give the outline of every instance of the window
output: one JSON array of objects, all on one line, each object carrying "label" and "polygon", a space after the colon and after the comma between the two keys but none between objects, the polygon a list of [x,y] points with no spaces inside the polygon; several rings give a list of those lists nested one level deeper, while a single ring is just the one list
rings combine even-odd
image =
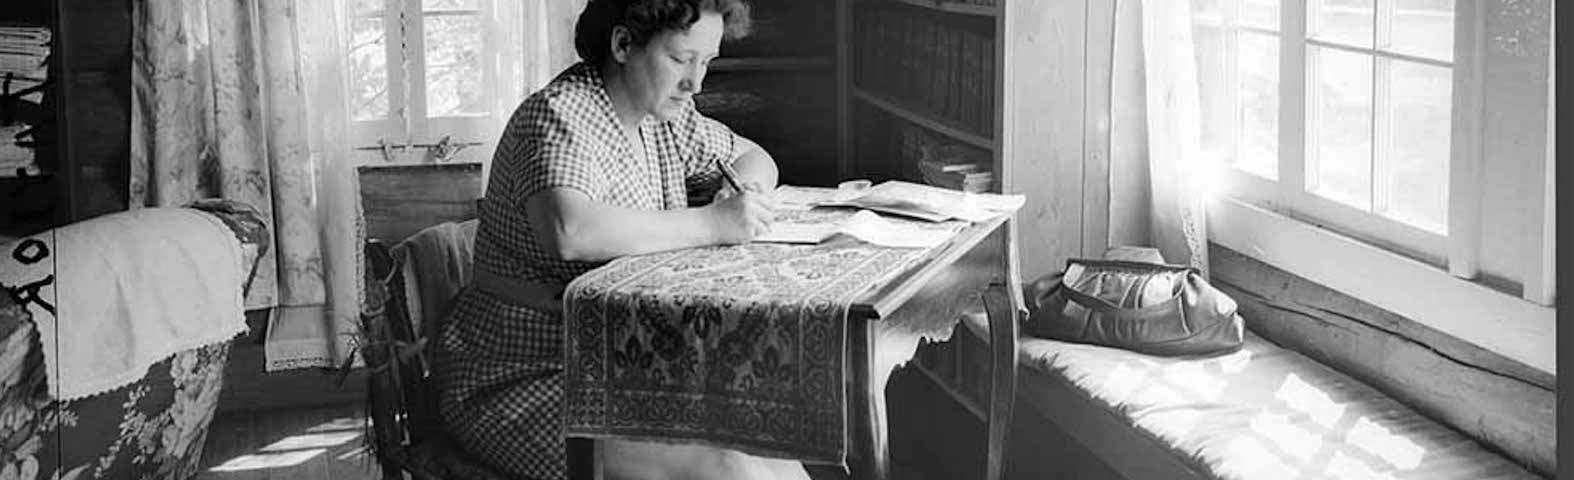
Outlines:
[{"label": "window", "polygon": [[1306,0],[1306,14],[1283,17],[1278,0],[1213,0],[1194,3],[1203,116],[1203,147],[1233,170],[1229,184],[1234,195],[1436,264],[1444,264],[1447,248],[1453,105],[1455,0]]},{"label": "window", "polygon": [[[508,49],[505,39],[520,37],[518,30],[500,28],[509,8],[507,0],[353,0],[349,26],[348,67],[354,140],[364,154],[358,156],[360,163],[411,162],[433,161],[435,155],[449,161],[483,161],[486,157],[469,148],[494,142],[501,116],[513,107],[506,99],[518,100],[518,91],[510,91],[504,85],[521,85],[517,49]],[[446,139],[446,149],[435,147]]]},{"label": "window", "polygon": [[1196,46],[1203,153],[1225,166],[1222,208],[1210,210],[1210,230],[1216,242],[1337,290],[1539,367],[1551,369],[1552,287],[1553,243],[1551,167],[1551,1],[1536,7],[1500,0],[1193,0],[1193,36]]}]

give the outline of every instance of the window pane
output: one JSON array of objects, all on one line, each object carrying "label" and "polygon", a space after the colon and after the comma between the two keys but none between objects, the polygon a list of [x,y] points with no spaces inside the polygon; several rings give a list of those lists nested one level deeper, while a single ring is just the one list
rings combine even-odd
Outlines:
[{"label": "window pane", "polygon": [[1392,32],[1392,50],[1447,61],[1453,60],[1454,0],[1396,0]]},{"label": "window pane", "polygon": [[1317,100],[1314,106],[1317,136],[1309,147],[1315,149],[1315,161],[1307,174],[1312,192],[1366,210],[1370,210],[1372,123],[1372,76],[1373,60],[1371,56],[1309,46],[1308,53],[1315,76],[1311,80]]},{"label": "window pane", "polygon": [[1311,28],[1308,33],[1312,36],[1323,40],[1356,46],[1372,47],[1375,12],[1373,0],[1308,0],[1308,7],[1313,16],[1310,21]]},{"label": "window pane", "polygon": [[472,15],[444,15],[424,18],[426,42],[425,46],[427,110],[429,117],[435,117],[485,114],[487,110],[483,88],[483,74],[481,66],[482,40],[482,29],[479,17]]},{"label": "window pane", "polygon": [[1221,15],[1221,0],[1193,0],[1192,5],[1193,18],[1200,17],[1205,17],[1216,18]]},{"label": "window pane", "polygon": [[1237,167],[1270,179],[1277,179],[1278,154],[1279,74],[1278,56],[1279,37],[1242,31],[1239,35],[1239,56],[1238,64],[1240,79],[1239,85],[1241,130],[1238,158],[1234,162]]},{"label": "window pane", "polygon": [[364,15],[383,11],[385,0],[353,0],[351,11],[356,15]]},{"label": "window pane", "polygon": [[474,10],[478,9],[478,0],[423,0],[423,10],[427,11],[440,10]]},{"label": "window pane", "polygon": [[1200,28],[1194,28],[1194,39],[1196,43],[1201,119],[1200,132],[1202,149],[1222,155],[1227,152],[1230,135],[1229,118],[1227,114],[1231,90],[1231,82],[1227,81],[1224,57],[1225,50],[1223,30],[1215,28]]},{"label": "window pane", "polygon": [[1390,215],[1404,222],[1445,234],[1450,156],[1451,124],[1451,69],[1395,60],[1391,65],[1392,139],[1390,186]]},{"label": "window pane", "polygon": [[1241,6],[1241,23],[1253,26],[1275,30],[1279,29],[1279,19],[1280,0],[1243,0]]},{"label": "window pane", "polygon": [[352,23],[351,44],[349,50],[349,56],[353,97],[352,114],[355,120],[374,120],[389,117],[388,78],[386,40],[382,17],[355,19]]}]

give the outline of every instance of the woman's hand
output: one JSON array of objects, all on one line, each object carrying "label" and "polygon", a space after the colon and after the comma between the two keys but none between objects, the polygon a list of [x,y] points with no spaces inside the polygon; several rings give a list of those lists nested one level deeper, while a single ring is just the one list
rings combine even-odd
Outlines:
[{"label": "woman's hand", "polygon": [[774,206],[768,194],[759,193],[745,186],[745,191],[724,196],[718,195],[718,200],[706,207],[716,233],[718,244],[738,244],[745,243],[768,231],[774,219]]}]

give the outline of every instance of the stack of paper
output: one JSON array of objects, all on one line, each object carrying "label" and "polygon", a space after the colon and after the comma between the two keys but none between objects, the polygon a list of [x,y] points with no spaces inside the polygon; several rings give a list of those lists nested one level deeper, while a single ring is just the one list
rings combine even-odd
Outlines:
[{"label": "stack of paper", "polygon": [[16,119],[15,112],[24,110],[16,107],[15,99],[36,104],[43,102],[42,86],[47,80],[47,62],[50,52],[50,30],[43,27],[0,24],[0,99],[12,111],[0,117],[12,118],[15,123],[0,125],[0,177],[12,177],[39,173],[35,160],[35,153],[30,144],[33,139],[29,133],[32,129],[28,119]]},{"label": "stack of paper", "polygon": [[1011,195],[971,193],[902,181],[889,181],[875,186],[859,196],[853,198],[818,203],[818,205],[856,207],[931,221],[957,219],[973,222],[981,221],[1013,211],[1025,203],[1025,197],[1021,195]]},{"label": "stack of paper", "polygon": [[[0,24],[0,83],[9,82],[9,88],[4,93],[18,92],[39,86],[47,80],[47,60],[50,54],[51,31],[45,27]],[[42,102],[42,94],[36,91],[22,96],[23,100],[38,103]]]},{"label": "stack of paper", "polygon": [[836,221],[787,221],[774,223],[770,232],[757,237],[752,241],[762,243],[819,244],[840,233],[874,245],[899,248],[925,248],[941,245],[967,224],[961,222],[931,223],[886,219],[868,210],[861,210],[856,213]]},{"label": "stack of paper", "polygon": [[15,177],[23,174],[34,175],[39,173],[35,160],[35,154],[33,149],[19,145],[18,142],[30,137],[21,134],[29,127],[23,123],[9,126],[0,126],[0,177]]}]

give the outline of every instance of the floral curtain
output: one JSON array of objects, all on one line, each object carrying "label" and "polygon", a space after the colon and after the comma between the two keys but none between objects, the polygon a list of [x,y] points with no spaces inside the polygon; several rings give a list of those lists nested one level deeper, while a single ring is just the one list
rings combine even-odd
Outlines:
[{"label": "floral curtain", "polygon": [[349,145],[336,140],[349,137],[343,57],[343,2],[308,0],[138,0],[134,2],[132,147],[129,203],[133,208],[183,204],[196,198],[217,197],[243,202],[260,210],[274,237],[246,301],[247,309],[272,308],[266,343],[267,370],[337,365],[349,352],[361,305],[360,240],[362,232],[357,183]]},{"label": "floral curtain", "polygon": [[1191,0],[1122,0],[1117,3],[1111,90],[1112,190],[1137,189],[1137,195],[1111,195],[1111,243],[1144,243],[1157,247],[1168,262],[1193,266],[1208,272],[1206,210],[1212,166],[1200,152],[1200,110],[1194,45],[1191,27]]}]

